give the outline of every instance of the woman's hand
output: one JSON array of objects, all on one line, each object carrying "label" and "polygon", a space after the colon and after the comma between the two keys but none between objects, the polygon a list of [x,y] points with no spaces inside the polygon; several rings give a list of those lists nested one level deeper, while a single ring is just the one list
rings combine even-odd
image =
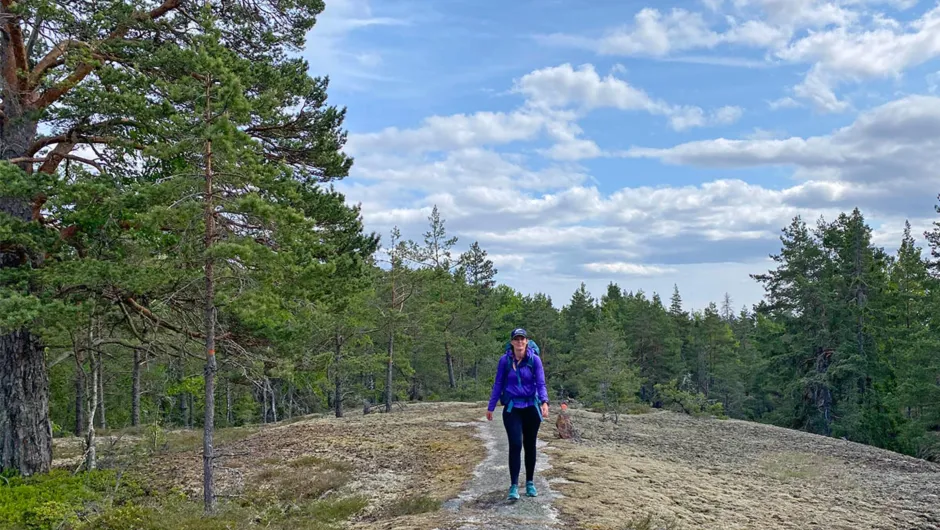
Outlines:
[{"label": "woman's hand", "polygon": [[493,417],[493,412],[491,411],[487,411],[486,416],[487,421],[492,421]]},{"label": "woman's hand", "polygon": [[544,419],[548,419],[549,413],[549,407],[548,403],[542,403],[541,408],[542,415]]}]

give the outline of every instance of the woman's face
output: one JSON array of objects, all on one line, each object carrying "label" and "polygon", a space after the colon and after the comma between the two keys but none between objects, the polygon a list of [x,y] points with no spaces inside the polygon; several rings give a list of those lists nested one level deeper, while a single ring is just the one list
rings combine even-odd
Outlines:
[{"label": "woman's face", "polygon": [[527,338],[522,336],[513,337],[511,341],[515,350],[520,351],[524,350],[527,344]]}]

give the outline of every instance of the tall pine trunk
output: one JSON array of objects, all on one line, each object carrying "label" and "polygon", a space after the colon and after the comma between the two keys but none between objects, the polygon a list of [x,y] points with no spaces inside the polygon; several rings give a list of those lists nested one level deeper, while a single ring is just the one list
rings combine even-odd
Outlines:
[{"label": "tall pine trunk", "polygon": [[226,426],[231,427],[233,423],[232,398],[231,383],[231,379],[226,379]]},{"label": "tall pine trunk", "polygon": [[53,455],[51,450],[52,432],[49,416],[49,383],[46,370],[43,346],[36,337],[23,328],[0,337],[0,433],[2,444],[0,463],[4,470],[13,469],[24,475],[49,472]]},{"label": "tall pine trunk", "polygon": [[138,426],[140,423],[140,396],[141,392],[140,385],[141,353],[140,348],[134,348],[133,356],[132,381],[132,400],[131,423],[132,426]]},{"label": "tall pine trunk", "polygon": [[453,359],[450,348],[449,342],[445,341],[444,345],[445,349],[445,354],[450,388],[452,389],[456,388],[456,384],[454,372],[454,366]]},{"label": "tall pine trunk", "polygon": [[[0,335],[0,451],[0,464],[2,471],[13,469],[24,475],[48,472],[51,466],[52,448],[51,422],[49,416],[49,385],[44,355],[44,347],[39,339],[25,327]],[[35,114],[25,106],[18,87],[9,85],[6,80],[17,77],[9,71],[17,66],[12,53],[10,31],[0,31],[0,96],[4,118],[0,118],[0,160],[7,160],[25,156],[36,137],[38,125]],[[0,212],[28,223],[32,218],[30,203],[22,198],[0,197]],[[23,249],[0,243],[0,269],[18,267],[28,264],[29,258]],[[18,26],[18,16],[8,11],[9,7],[4,3],[0,8],[0,17]]]},{"label": "tall pine trunk", "polygon": [[76,369],[74,382],[75,392],[75,401],[74,405],[75,413],[75,425],[74,432],[76,436],[80,437],[83,435],[85,427],[85,399],[86,377],[84,366],[84,355],[80,348],[76,348],[74,356],[76,365]]},{"label": "tall pine trunk", "polygon": [[[97,468],[95,429],[94,423],[95,415],[99,398],[98,393],[98,375],[99,373],[97,356],[92,352],[90,356],[92,366],[91,367],[92,380],[90,385],[91,391],[88,402],[88,421],[87,425],[85,465],[87,470],[92,470]],[[92,344],[91,334],[89,334],[89,343]]]},{"label": "tall pine trunk", "polygon": [[[215,232],[215,221],[213,196],[212,147],[212,140],[207,137],[205,145],[205,260],[205,302],[204,313],[206,362],[204,375],[205,387],[205,410],[203,447],[204,509],[206,513],[213,513],[215,509],[214,481],[213,470],[214,451],[213,444],[215,405],[214,398],[216,365],[215,348],[214,263],[211,255]],[[211,117],[210,108],[210,97],[211,79],[206,79],[206,124],[208,128]]]},{"label": "tall pine trunk", "polygon": [[388,354],[386,370],[385,393],[385,412],[387,413],[391,412],[392,407],[393,385],[393,372],[394,364],[393,360],[394,346],[394,337],[395,331],[394,326],[394,322],[390,323],[388,346]]},{"label": "tall pine trunk", "polygon": [[342,359],[342,340],[339,334],[337,333],[334,340],[335,350],[334,354],[335,378],[334,415],[338,418],[343,416],[342,395],[343,390],[340,366]]},{"label": "tall pine trunk", "polygon": [[108,426],[106,418],[105,398],[104,387],[104,380],[102,355],[99,351],[97,355],[97,364],[98,372],[97,376],[98,386],[98,414],[100,415],[99,424],[102,430],[107,430]]}]

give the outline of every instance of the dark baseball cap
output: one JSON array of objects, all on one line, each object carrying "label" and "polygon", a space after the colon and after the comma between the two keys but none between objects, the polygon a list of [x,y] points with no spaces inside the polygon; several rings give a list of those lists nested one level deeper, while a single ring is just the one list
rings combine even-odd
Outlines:
[{"label": "dark baseball cap", "polygon": [[527,333],[525,329],[521,328],[515,328],[511,333],[511,338],[514,338],[518,336],[526,337],[527,339]]}]

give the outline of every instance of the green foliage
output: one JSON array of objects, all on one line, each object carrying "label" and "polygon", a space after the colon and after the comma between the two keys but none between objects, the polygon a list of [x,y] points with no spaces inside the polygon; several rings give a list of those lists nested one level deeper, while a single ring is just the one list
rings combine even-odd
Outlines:
[{"label": "green foliage", "polygon": [[690,390],[688,380],[681,384],[675,379],[666,384],[656,384],[655,390],[665,407],[695,416],[711,416],[723,419],[727,419],[722,403],[715,400],[708,399],[703,393]]},{"label": "green foliage", "polygon": [[106,500],[110,502],[119,502],[141,495],[142,491],[137,483],[127,477],[119,477],[115,471],[92,471],[74,475],[64,470],[54,470],[48,474],[25,477],[13,476],[6,479],[0,487],[0,528],[47,529],[60,528],[62,524],[71,525],[80,522],[80,515]]}]

